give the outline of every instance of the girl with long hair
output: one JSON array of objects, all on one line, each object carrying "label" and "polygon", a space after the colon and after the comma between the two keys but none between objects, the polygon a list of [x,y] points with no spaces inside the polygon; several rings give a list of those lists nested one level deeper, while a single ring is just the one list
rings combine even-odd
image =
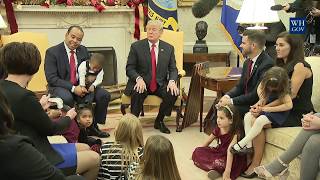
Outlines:
[{"label": "girl with long hair", "polygon": [[173,146],[169,140],[163,136],[159,135],[153,135],[148,138],[145,147],[145,151],[142,159],[139,164],[134,162],[129,168],[129,173],[128,178],[131,180],[181,180],[181,178],[177,166],[175,158]]},{"label": "girl with long hair", "polygon": [[126,179],[127,175],[127,169],[128,165],[134,162],[139,162],[141,157],[143,153],[143,139],[142,126],[139,119],[135,116],[131,114],[126,114],[121,118],[117,127],[115,131],[115,142],[108,142],[102,145],[101,152],[102,150],[101,159],[101,163],[98,175],[98,180],[106,179],[111,180]]},{"label": "girl with long hair", "polygon": [[244,120],[244,127],[246,136],[240,141],[233,146],[230,150],[233,154],[244,153],[252,152],[252,140],[261,132],[263,128],[278,127],[282,126],[287,117],[292,106],[292,101],[290,95],[290,90],[289,79],[287,73],[283,68],[279,67],[273,67],[265,73],[261,82],[258,87],[257,92],[259,97],[259,101],[251,107],[250,112],[246,113]]},{"label": "girl with long hair", "polygon": [[[224,180],[231,179],[235,179],[245,170],[246,166],[246,156],[235,156],[231,154],[229,150],[231,146],[235,144],[242,137],[241,135],[243,131],[242,121],[237,110],[232,105],[228,105],[219,107],[217,111],[217,126],[207,140],[201,147],[197,147],[193,152],[192,159],[195,165],[204,170],[209,171],[208,176],[211,179],[215,179],[222,174]],[[215,147],[209,147],[213,140],[217,140],[218,145]]]}]

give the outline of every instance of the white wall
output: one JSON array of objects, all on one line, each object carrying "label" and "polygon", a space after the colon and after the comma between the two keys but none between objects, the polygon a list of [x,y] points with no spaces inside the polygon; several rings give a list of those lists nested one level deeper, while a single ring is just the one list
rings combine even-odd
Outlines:
[{"label": "white wall", "polygon": [[[195,25],[197,22],[202,20],[208,22],[208,33],[205,39],[207,41],[208,49],[209,53],[220,52],[225,52],[232,51],[231,60],[231,65],[235,67],[236,61],[236,53],[220,27],[221,7],[217,6],[208,15],[203,18],[195,18],[191,11],[191,7],[178,7],[178,18],[180,29],[185,32],[184,41],[184,52],[192,52],[192,48],[197,38],[195,34]],[[278,15],[288,29],[289,23],[289,17],[293,17],[295,13],[287,13],[281,10]],[[293,0],[286,1],[284,0],[275,0],[275,4],[283,4],[286,2],[292,2]]]}]

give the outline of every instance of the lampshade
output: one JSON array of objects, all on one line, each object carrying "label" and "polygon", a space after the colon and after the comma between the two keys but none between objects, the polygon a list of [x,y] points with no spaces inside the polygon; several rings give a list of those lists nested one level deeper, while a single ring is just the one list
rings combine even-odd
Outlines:
[{"label": "lampshade", "polygon": [[244,0],[241,7],[240,11],[236,20],[237,23],[244,24],[257,24],[255,25],[266,23],[271,23],[280,21],[278,14],[276,11],[272,11],[270,8],[275,5],[275,4],[274,0]]},{"label": "lampshade", "polygon": [[0,17],[0,29],[4,29],[8,27],[7,26],[1,14]]}]

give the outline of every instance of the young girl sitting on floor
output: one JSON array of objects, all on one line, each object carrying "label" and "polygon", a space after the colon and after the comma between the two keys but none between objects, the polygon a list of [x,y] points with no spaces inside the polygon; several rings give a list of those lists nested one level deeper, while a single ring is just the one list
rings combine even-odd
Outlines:
[{"label": "young girl sitting on floor", "polygon": [[169,139],[163,136],[159,135],[153,135],[148,138],[145,147],[145,151],[142,159],[140,163],[134,162],[129,166],[128,175],[128,180],[181,180],[181,178],[177,166],[175,158],[174,151],[172,144]]},{"label": "young girl sitting on floor", "polygon": [[[242,121],[240,120],[239,115],[235,108],[229,105],[219,107],[217,111],[217,127],[213,131],[209,138],[201,147],[197,147],[193,152],[192,159],[195,165],[204,170],[209,171],[208,176],[211,179],[215,179],[222,174],[224,180],[237,178],[246,168],[246,156],[233,156],[229,151],[230,147],[236,143],[239,138],[240,140],[243,130]],[[217,139],[218,147],[208,147],[214,139]]]},{"label": "young girl sitting on floor", "polygon": [[100,154],[101,153],[100,151],[102,142],[100,139],[96,139],[92,137],[88,136],[87,131],[86,129],[92,125],[93,121],[93,117],[91,105],[87,104],[79,104],[76,109],[77,109],[77,114],[76,121],[74,120],[73,119],[69,127],[62,135],[66,138],[69,143],[76,143],[76,142],[80,143],[84,143],[90,146],[90,148]]},{"label": "young girl sitting on floor", "polygon": [[143,153],[143,141],[142,126],[139,119],[135,116],[131,114],[126,114],[121,118],[117,127],[115,131],[115,142],[108,142],[102,145],[101,162],[97,180],[121,180],[127,178],[127,166],[134,162],[139,162],[141,157]]},{"label": "young girl sitting on floor", "polygon": [[261,132],[263,128],[280,127],[284,122],[286,120],[290,110],[293,106],[292,101],[290,95],[290,89],[289,78],[287,74],[286,70],[280,67],[271,67],[264,75],[262,80],[257,89],[259,100],[256,104],[251,107],[250,112],[246,113],[244,120],[244,127],[246,136],[240,141],[233,146],[230,151],[233,153],[246,153],[252,150],[252,140]]}]

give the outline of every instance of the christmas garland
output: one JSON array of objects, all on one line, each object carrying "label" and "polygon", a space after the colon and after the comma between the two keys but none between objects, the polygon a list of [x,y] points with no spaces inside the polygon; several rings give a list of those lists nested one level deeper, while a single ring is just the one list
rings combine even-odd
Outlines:
[{"label": "christmas garland", "polygon": [[[106,6],[127,6],[135,9],[135,28],[134,37],[138,39],[140,38],[139,21],[139,15],[138,11],[139,11],[138,5],[145,2],[145,0],[4,0],[8,22],[10,26],[11,34],[18,32],[18,27],[14,13],[13,6],[13,4],[18,5],[38,5],[50,8],[51,5],[77,6],[94,6],[97,11],[101,12],[106,9]],[[144,14],[146,16],[147,16],[146,7],[143,8]]]},{"label": "christmas garland", "polygon": [[56,5],[73,6],[92,6],[94,7],[100,12],[106,9],[105,7],[108,6],[125,6],[134,7],[139,5],[139,4],[144,2],[144,0],[13,0],[13,3],[19,5],[37,5],[44,6],[48,8],[52,5]]}]

